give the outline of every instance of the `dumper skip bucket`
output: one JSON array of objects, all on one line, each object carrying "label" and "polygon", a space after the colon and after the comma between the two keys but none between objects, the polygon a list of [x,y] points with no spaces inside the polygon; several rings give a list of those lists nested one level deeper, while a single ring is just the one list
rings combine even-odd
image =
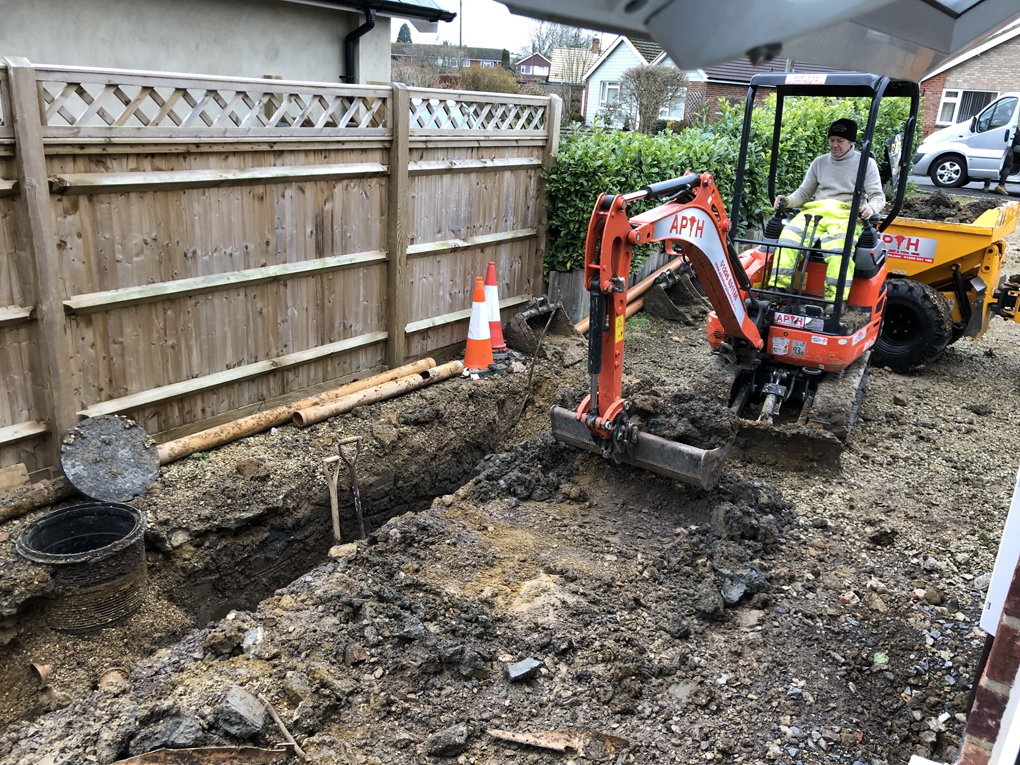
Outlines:
[{"label": "dumper skip bucket", "polygon": [[[620,455],[620,461],[706,490],[714,487],[718,480],[726,454],[726,447],[705,450],[642,432],[638,436],[636,443],[631,444],[629,451]],[[601,449],[585,425],[577,419],[575,413],[554,405],[550,411],[552,431],[555,440],[601,455]]]}]

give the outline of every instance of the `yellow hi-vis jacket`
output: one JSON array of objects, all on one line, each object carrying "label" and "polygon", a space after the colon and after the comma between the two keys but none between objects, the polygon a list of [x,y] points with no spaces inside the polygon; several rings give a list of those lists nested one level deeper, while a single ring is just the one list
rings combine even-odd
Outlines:
[{"label": "yellow hi-vis jacket", "polygon": [[[842,251],[846,236],[851,204],[827,199],[806,202],[799,212],[784,228],[778,242],[780,246],[784,244],[798,246],[813,247],[817,241],[821,249]],[[782,291],[799,292],[806,277],[806,261],[810,254],[793,249],[777,249],[775,286]],[[835,300],[841,262],[840,254],[824,255],[826,262],[825,299]],[[854,261],[852,256],[848,263],[843,299],[848,298],[854,271]],[[813,220],[809,225],[808,216],[822,215],[816,229]],[[805,238],[802,245],[805,229],[812,242]],[[859,222],[854,232],[859,234]]]}]

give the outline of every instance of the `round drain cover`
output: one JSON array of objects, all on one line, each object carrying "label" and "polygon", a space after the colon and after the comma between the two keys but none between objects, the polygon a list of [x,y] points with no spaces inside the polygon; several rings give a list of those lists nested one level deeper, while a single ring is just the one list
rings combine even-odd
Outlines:
[{"label": "round drain cover", "polygon": [[104,415],[84,420],[70,430],[63,440],[61,448],[61,462],[64,473],[72,485],[84,495],[100,501],[124,502],[140,494],[156,477],[159,467],[159,459],[156,444],[138,424],[127,418],[114,415]]}]

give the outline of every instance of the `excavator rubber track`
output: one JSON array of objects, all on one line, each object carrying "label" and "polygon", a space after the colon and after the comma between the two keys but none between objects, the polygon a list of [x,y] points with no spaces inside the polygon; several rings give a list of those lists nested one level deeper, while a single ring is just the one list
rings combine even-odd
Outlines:
[{"label": "excavator rubber track", "polygon": [[[795,422],[766,423],[757,421],[753,403],[744,406],[739,415],[739,426],[733,449],[738,453],[756,460],[776,460],[786,463],[808,463],[837,466],[859,414],[868,379],[871,352],[869,350],[841,373],[828,373],[820,379],[810,399],[802,406]],[[731,393],[740,387],[739,370],[717,355],[705,369],[698,386],[706,395],[715,396],[721,405],[731,405]]]}]

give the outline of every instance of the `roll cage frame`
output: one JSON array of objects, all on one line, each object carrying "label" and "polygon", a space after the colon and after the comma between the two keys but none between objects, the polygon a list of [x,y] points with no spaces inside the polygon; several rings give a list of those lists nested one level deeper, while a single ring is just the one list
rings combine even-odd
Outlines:
[{"label": "roll cage frame", "polygon": [[[893,222],[901,207],[907,182],[920,99],[919,88],[916,82],[862,73],[819,74],[760,74],[752,77],[746,98],[739,157],[729,220],[739,221],[753,110],[757,91],[762,87],[775,88],[777,99],[774,119],[767,192],[771,201],[776,197],[775,183],[778,166],[784,99],[791,97],[866,97],[871,99],[868,119],[859,151],[865,157],[872,155],[874,134],[882,99],[888,97],[910,98],[910,113],[904,126],[904,137],[898,165],[898,179],[892,210],[877,227],[881,233]],[[849,260],[854,252],[855,225],[848,225],[842,251],[827,250],[810,246],[782,245],[784,249],[825,256],[841,255],[841,265],[834,300],[801,296],[805,302],[822,306],[833,305],[832,314],[825,318],[825,332],[839,335]],[[849,221],[857,221],[868,162],[859,162]],[[730,249],[735,252],[737,244],[774,247],[776,243],[736,236],[735,225],[728,234]],[[789,293],[753,287],[751,291],[756,297],[790,299]]]}]

